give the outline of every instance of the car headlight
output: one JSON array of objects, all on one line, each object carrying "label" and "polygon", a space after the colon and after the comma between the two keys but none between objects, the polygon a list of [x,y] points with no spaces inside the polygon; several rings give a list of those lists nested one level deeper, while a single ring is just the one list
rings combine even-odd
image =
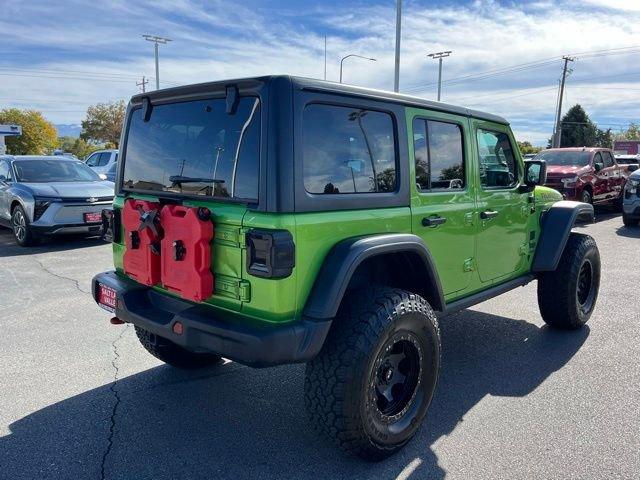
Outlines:
[{"label": "car headlight", "polygon": [[638,191],[638,187],[640,184],[640,180],[630,179],[628,179],[626,183],[625,190],[630,193],[633,194],[637,192]]},{"label": "car headlight", "polygon": [[576,176],[572,176],[574,177],[566,177],[561,179],[562,184],[566,187],[570,187],[575,186],[576,182],[578,181],[578,177]]},{"label": "car headlight", "polygon": [[60,198],[52,197],[36,197],[34,205],[34,221],[39,219],[50,205],[55,202],[60,202],[61,200]]}]

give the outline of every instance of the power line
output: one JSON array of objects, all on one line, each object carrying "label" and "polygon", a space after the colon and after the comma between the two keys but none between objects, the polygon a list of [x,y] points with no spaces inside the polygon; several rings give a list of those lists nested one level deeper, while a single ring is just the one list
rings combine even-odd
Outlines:
[{"label": "power line", "polygon": [[[447,80],[443,80],[442,84],[449,85],[471,81],[475,81],[506,74],[507,73],[514,73],[534,68],[539,68],[553,64],[562,58],[560,55],[539,60],[486,71],[452,78]],[[599,50],[587,52],[572,53],[571,56],[579,56],[581,58],[591,58],[603,56],[627,54],[640,52],[640,46],[621,47],[612,49]],[[432,82],[430,83],[421,83],[410,85],[403,90],[406,92],[420,90],[424,87],[432,86],[436,84]]]}]

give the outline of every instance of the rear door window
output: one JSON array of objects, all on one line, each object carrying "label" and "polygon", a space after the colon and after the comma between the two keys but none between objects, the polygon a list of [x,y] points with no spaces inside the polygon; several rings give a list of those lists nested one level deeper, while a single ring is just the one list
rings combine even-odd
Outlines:
[{"label": "rear door window", "polygon": [[416,185],[419,191],[461,189],[465,188],[465,169],[463,151],[463,139],[460,125],[452,123],[416,118],[413,123],[414,145],[416,180]]},{"label": "rear door window", "polygon": [[346,194],[396,192],[397,167],[393,118],[386,113],[358,108],[320,104],[310,104],[305,108],[303,116],[303,175],[306,192],[314,194]]},{"label": "rear door window", "polygon": [[241,97],[234,115],[226,113],[226,102],[225,98],[181,102],[153,106],[149,120],[145,123],[141,107],[133,110],[130,118],[124,156],[123,188],[128,190],[162,192],[257,201],[258,197],[260,142],[260,103],[257,97]]}]

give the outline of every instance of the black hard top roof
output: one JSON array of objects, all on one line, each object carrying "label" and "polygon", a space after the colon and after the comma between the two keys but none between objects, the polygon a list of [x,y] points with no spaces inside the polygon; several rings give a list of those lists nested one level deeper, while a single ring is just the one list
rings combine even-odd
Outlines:
[{"label": "black hard top roof", "polygon": [[264,84],[270,84],[279,79],[287,79],[294,88],[338,94],[392,102],[408,106],[433,110],[476,118],[504,124],[508,124],[507,120],[500,116],[459,106],[428,100],[418,97],[391,92],[308,78],[283,75],[266,76],[216,81],[170,88],[136,95],[132,98],[132,102],[137,103],[141,101],[144,96],[148,96],[151,100],[204,91],[213,87],[218,89],[223,86],[236,84],[240,87],[245,86],[249,87]]}]

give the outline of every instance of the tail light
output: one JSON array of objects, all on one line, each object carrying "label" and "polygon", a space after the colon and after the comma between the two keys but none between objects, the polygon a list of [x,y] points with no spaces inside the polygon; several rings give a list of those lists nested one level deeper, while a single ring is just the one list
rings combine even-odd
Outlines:
[{"label": "tail light", "polygon": [[116,243],[120,243],[121,239],[121,218],[119,209],[102,209],[102,232],[101,236],[104,241]]},{"label": "tail light", "polygon": [[285,230],[265,230],[253,229],[246,233],[247,258],[246,260],[248,273],[255,276],[266,278],[284,278],[290,275],[295,265],[295,247],[291,233]]}]

